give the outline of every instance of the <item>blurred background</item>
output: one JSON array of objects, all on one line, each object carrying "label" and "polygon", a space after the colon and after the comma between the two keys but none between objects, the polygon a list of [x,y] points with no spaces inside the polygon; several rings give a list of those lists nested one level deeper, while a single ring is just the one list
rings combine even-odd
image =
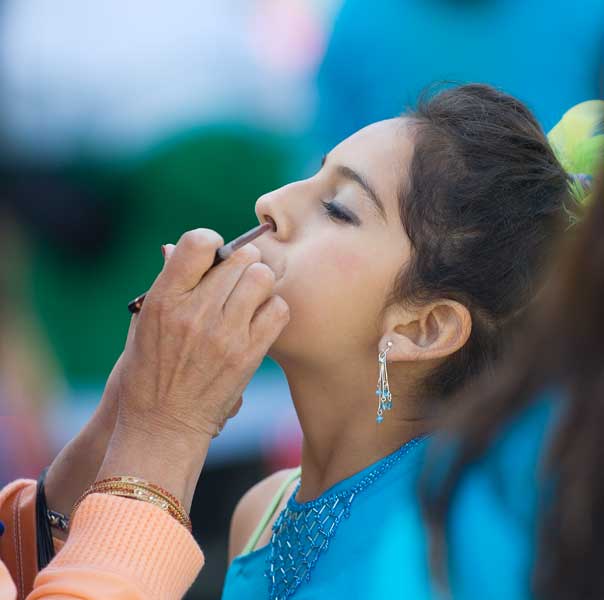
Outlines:
[{"label": "blurred background", "polygon": [[[440,81],[492,83],[528,102],[547,131],[573,104],[604,95],[604,1],[549,2],[537,0],[177,0],[168,3],[151,0],[0,0],[0,456],[0,485],[19,476],[35,477],[91,414],[102,393],[105,380],[122,349],[129,319],[126,302],[147,288],[161,266],[160,244],[176,241],[185,230],[200,226],[214,228],[229,240],[255,224],[254,203],[260,194],[317,170],[322,155],[361,126],[402,113],[430,83]],[[189,598],[202,600],[219,597],[226,566],[226,545],[230,514],[242,493],[271,470],[298,464],[301,437],[285,380],[277,364],[266,360],[249,386],[241,413],[215,442],[195,498],[192,515],[196,536],[206,552],[206,565]]]}]

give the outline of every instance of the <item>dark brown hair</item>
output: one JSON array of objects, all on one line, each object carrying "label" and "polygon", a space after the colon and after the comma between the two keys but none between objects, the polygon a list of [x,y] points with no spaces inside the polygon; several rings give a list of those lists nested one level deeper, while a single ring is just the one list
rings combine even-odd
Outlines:
[{"label": "dark brown hair", "polygon": [[457,451],[448,474],[436,492],[424,490],[425,512],[431,532],[433,550],[441,565],[444,552],[445,524],[450,504],[469,464],[481,456],[511,419],[538,399],[540,390],[554,386],[564,392],[565,408],[560,417],[550,446],[542,451],[547,457],[545,475],[555,476],[556,492],[546,513],[541,517],[539,546],[534,578],[534,587],[538,597],[554,600],[599,600],[604,598],[604,458],[603,430],[604,422],[604,171],[585,223],[577,225],[572,239],[566,241],[544,294],[527,330],[508,358],[503,361],[495,377],[484,377],[448,421],[447,428],[455,438]]},{"label": "dark brown hair", "polygon": [[446,397],[479,373],[500,354],[504,339],[520,320],[537,289],[541,269],[555,236],[569,224],[565,210],[574,210],[569,192],[568,177],[556,158],[534,116],[520,101],[487,85],[471,84],[447,89],[435,95],[425,94],[416,109],[403,115],[410,121],[415,140],[408,181],[400,190],[401,219],[412,246],[411,259],[395,284],[391,302],[423,302],[443,298],[459,301],[469,309],[472,319],[472,332],[468,341],[461,349],[438,366],[421,384],[421,396]]}]

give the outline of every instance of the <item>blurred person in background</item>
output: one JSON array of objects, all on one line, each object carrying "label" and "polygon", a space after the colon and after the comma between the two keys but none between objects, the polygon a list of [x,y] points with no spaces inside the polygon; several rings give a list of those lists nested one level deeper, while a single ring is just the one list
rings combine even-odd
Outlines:
[{"label": "blurred person in background", "polygon": [[102,210],[94,194],[56,174],[41,168],[27,170],[12,164],[4,157],[0,164],[0,245],[5,258],[0,268],[0,399],[0,446],[5,456],[10,455],[12,460],[0,462],[0,486],[17,477],[36,477],[52,458],[54,449],[47,425],[50,411],[57,396],[65,391],[64,377],[33,300],[36,244],[39,239],[53,239],[61,248],[82,256],[90,255],[107,241],[114,227],[107,210]]},{"label": "blurred person in background", "polygon": [[[20,479],[0,490],[0,599],[11,600],[17,598],[133,598],[180,599],[203,565],[203,556],[191,534],[189,512],[193,495],[211,441],[240,406],[241,393],[269,347],[288,321],[289,310],[283,299],[273,293],[275,280],[270,268],[260,263],[259,249],[248,246],[208,274],[217,250],[225,242],[212,230],[194,230],[184,235],[176,246],[165,246],[166,263],[148,294],[141,314],[132,320],[125,351],[114,370],[101,404],[85,430],[53,462],[47,476],[42,476],[38,483]],[[65,546],[50,535],[50,526],[67,531],[69,515],[48,512],[47,507],[67,507],[73,516]],[[56,546],[63,547],[59,555],[46,566]]]},{"label": "blurred person in background", "polygon": [[525,102],[534,113],[544,130],[551,129],[564,111],[582,101],[604,96],[604,4],[599,0],[548,3],[543,0],[506,1],[488,0],[376,0],[369,9],[364,0],[344,0],[336,18],[326,54],[318,74],[318,107],[316,119],[316,142],[324,148],[331,147],[361,127],[412,104],[419,93],[433,81],[481,81],[501,88]]},{"label": "blurred person in background", "polygon": [[291,321],[269,352],[284,369],[304,435],[301,468],[278,472],[251,489],[240,501],[231,521],[230,565],[222,598],[267,598],[302,597],[403,597],[409,583],[423,574],[424,587],[413,597],[431,593],[422,553],[409,533],[421,523],[414,514],[414,476],[426,436],[454,394],[498,358],[507,338],[520,326],[540,284],[542,269],[552,244],[568,225],[568,216],[578,209],[573,185],[532,114],[520,101],[488,86],[475,84],[444,90],[401,117],[372,124],[342,142],[326,156],[317,174],[261,197],[255,206],[259,220],[275,223],[275,233],[257,241],[264,259],[278,275],[277,289],[290,305]]},{"label": "blurred person in background", "polygon": [[31,274],[28,240],[12,215],[2,206],[0,220],[0,245],[4,258],[0,270],[0,368],[0,456],[12,456],[10,461],[0,461],[0,485],[19,477],[36,476],[48,463],[52,454],[51,444],[43,425],[48,398],[59,385],[58,369],[39,323],[28,299],[28,278]]},{"label": "blurred person in background", "polygon": [[[432,558],[440,582],[447,588],[440,597],[498,600],[544,598],[551,600],[594,600],[604,598],[604,501],[602,432],[604,411],[604,160],[586,221],[575,226],[556,257],[551,279],[534,309],[530,323],[492,376],[479,381],[462,399],[443,426],[448,433],[432,445],[422,489],[431,537]],[[593,140],[604,151],[604,102],[600,102],[599,141]],[[417,598],[412,585],[408,587],[409,596]]]}]

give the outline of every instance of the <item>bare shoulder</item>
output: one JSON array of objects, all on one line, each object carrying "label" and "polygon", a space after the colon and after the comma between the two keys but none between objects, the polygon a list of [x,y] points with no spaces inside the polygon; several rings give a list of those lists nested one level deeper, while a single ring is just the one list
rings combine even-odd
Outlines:
[{"label": "bare shoulder", "polygon": [[229,563],[242,552],[246,544],[252,535],[270,503],[286,480],[291,477],[295,469],[284,469],[265,478],[248,490],[242,497],[235,508],[231,521],[229,541]]}]

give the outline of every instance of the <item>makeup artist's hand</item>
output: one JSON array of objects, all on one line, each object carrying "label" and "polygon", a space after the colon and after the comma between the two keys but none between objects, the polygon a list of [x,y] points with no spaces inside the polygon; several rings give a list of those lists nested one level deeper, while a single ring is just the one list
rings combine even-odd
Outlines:
[{"label": "makeup artist's hand", "polygon": [[185,234],[175,246],[168,246],[164,267],[148,293],[143,307],[136,319],[135,333],[127,344],[122,360],[117,424],[99,478],[121,474],[136,475],[164,486],[189,504],[212,437],[236,407],[243,390],[270,347],[289,320],[289,310],[284,300],[273,294],[275,281],[273,272],[261,262],[259,250],[249,243],[226,261],[209,271],[217,249],[224,243],[216,232],[199,229]]}]

